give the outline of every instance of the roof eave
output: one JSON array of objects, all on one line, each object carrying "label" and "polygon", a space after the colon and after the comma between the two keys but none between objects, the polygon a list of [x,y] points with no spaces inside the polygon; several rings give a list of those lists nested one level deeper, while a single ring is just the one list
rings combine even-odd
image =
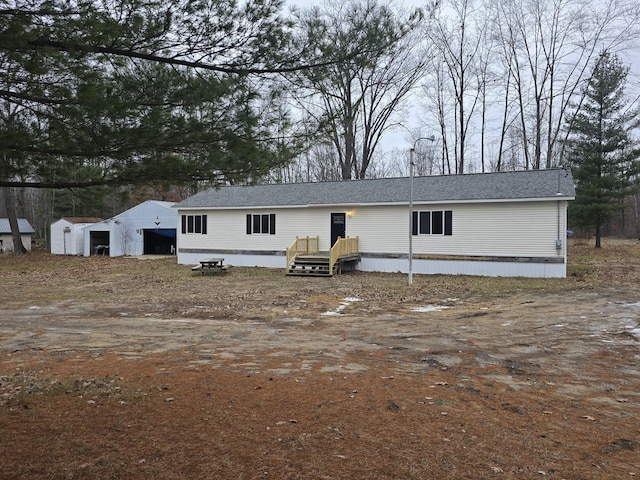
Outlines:
[{"label": "roof eave", "polygon": [[[320,208],[376,206],[388,206],[409,205],[409,199],[397,202],[371,202],[314,204],[278,205],[246,205],[224,206],[208,206],[204,205],[196,206],[182,206],[176,205],[171,207],[179,211],[212,210],[255,210],[284,209],[309,208]],[[480,199],[462,199],[432,200],[414,199],[412,203],[425,205],[448,204],[469,204],[492,203],[512,203],[554,201],[565,201],[574,200],[575,196],[560,194],[562,195],[538,197],[512,198]]]}]

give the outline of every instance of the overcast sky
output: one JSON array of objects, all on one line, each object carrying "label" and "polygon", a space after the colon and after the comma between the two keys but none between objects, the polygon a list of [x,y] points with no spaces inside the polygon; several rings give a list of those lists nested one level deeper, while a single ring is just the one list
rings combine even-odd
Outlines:
[{"label": "overcast sky", "polygon": [[[396,148],[409,150],[410,146],[410,137],[407,131],[400,128],[385,134],[382,145],[384,151],[388,151]],[[286,3],[290,5],[302,8],[318,5],[322,3],[316,0],[287,0]],[[426,4],[428,0],[401,0],[389,2],[397,6],[403,6],[407,7],[412,6],[422,6]],[[410,124],[413,122],[409,121],[405,122],[407,128],[411,129],[415,126]],[[430,136],[433,134],[431,133],[423,135],[426,136]]]},{"label": "overcast sky", "polygon": [[[631,69],[627,78],[626,94],[629,101],[634,103],[635,108],[640,107],[640,46],[632,51],[621,52],[620,55],[624,62],[630,65]],[[388,152],[393,149],[409,150],[411,140],[407,132],[400,128],[392,132],[386,134],[383,141],[383,150]],[[431,2],[428,0],[389,0],[390,3],[396,6],[413,7],[424,6]],[[286,0],[287,4],[301,8],[323,4],[317,0]],[[418,125],[414,108],[414,113],[408,115],[408,118],[403,122],[408,129],[412,130]],[[435,132],[424,132],[421,136],[430,136]]]}]

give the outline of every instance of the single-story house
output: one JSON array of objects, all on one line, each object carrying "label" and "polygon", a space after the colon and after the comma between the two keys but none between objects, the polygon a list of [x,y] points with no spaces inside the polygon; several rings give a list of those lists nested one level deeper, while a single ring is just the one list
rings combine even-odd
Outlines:
[{"label": "single-story house", "polygon": [[114,256],[156,254],[175,254],[176,242],[177,213],[172,207],[175,203],[161,201],[149,200],[111,218],[88,226],[83,227],[83,256],[100,255]]},{"label": "single-story house", "polygon": [[576,197],[571,171],[561,169],[524,171],[407,178],[394,178],[318,183],[220,187],[203,191],[175,205],[180,218],[177,240],[179,264],[196,264],[205,257],[223,257],[229,265],[287,268],[286,250],[297,237],[318,237],[321,251],[328,251],[338,237],[358,237],[360,260],[356,268],[363,271],[408,272],[412,263],[412,272],[418,274],[460,274],[492,276],[565,277],[567,260],[566,232],[568,202]]},{"label": "single-story house", "polygon": [[50,249],[52,254],[67,255],[83,255],[83,228],[102,221],[102,218],[94,217],[64,217],[50,224]]},{"label": "single-story house", "polygon": [[[0,253],[9,253],[14,251],[14,244],[9,219],[7,218],[0,218]],[[36,233],[27,219],[19,218],[18,221],[18,226],[23,245],[27,250],[31,250],[32,236]]]}]

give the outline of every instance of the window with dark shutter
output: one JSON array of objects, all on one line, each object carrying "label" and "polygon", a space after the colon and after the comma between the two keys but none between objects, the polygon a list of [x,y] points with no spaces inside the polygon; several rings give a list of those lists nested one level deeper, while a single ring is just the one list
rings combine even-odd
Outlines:
[{"label": "window with dark shutter", "polygon": [[432,225],[431,232],[433,235],[441,235],[443,232],[443,211],[431,211],[432,220],[431,225]]},{"label": "window with dark shutter", "polygon": [[449,236],[452,235],[452,211],[445,211],[444,214],[444,234]]},{"label": "window with dark shutter", "polygon": [[182,234],[207,234],[207,215],[181,215],[181,230]]},{"label": "window with dark shutter", "polygon": [[412,235],[442,235],[451,236],[453,229],[453,213],[450,209],[446,211],[413,211],[413,222]]},{"label": "window with dark shutter", "polygon": [[275,235],[276,231],[276,224],[275,226],[276,219],[276,215],[274,214],[270,214],[269,217],[269,232],[271,235]]},{"label": "window with dark shutter", "polygon": [[429,234],[430,232],[430,222],[431,212],[427,211],[424,211],[420,212],[420,226],[419,233],[422,234]]},{"label": "window with dark shutter", "polygon": [[247,214],[246,219],[246,234],[268,234],[275,235],[276,231],[275,223],[276,223],[276,214]]}]

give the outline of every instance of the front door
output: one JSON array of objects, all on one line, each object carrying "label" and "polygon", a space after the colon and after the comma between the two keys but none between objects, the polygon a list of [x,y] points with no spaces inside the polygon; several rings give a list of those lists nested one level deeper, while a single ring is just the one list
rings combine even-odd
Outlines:
[{"label": "front door", "polygon": [[331,246],[334,245],[338,237],[342,238],[346,237],[346,213],[331,213]]}]

